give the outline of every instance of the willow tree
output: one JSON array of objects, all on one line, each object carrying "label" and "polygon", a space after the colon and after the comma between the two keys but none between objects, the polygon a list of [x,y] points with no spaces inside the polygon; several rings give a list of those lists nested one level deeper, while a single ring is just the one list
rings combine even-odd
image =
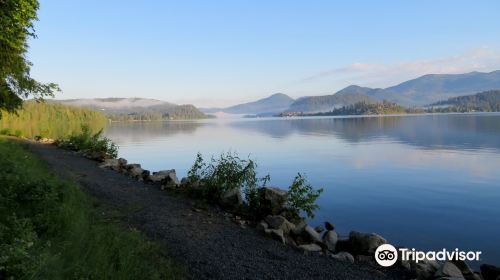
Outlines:
[{"label": "willow tree", "polygon": [[36,38],[33,24],[37,19],[37,12],[39,5],[38,0],[0,0],[0,119],[2,111],[14,112],[22,106],[23,99],[31,97],[37,100],[43,100],[43,97],[52,96],[54,92],[59,90],[58,85],[51,83],[45,84],[37,81],[30,76],[30,69],[32,65],[27,59],[28,41],[31,38]]}]

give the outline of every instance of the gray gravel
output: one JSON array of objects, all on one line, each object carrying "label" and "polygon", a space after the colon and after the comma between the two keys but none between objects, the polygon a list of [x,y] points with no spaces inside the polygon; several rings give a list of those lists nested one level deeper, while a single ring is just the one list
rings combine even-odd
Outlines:
[{"label": "gray gravel", "polygon": [[[73,152],[60,149],[54,146],[30,143],[31,150],[45,160],[53,171],[60,176],[73,179],[89,194],[102,204],[125,212],[123,222],[138,229],[163,246],[169,255],[185,267],[190,277],[194,279],[405,279],[405,275],[401,268],[383,269],[374,263],[368,262],[345,263],[321,255],[306,255],[290,247],[265,237],[250,227],[242,228],[224,216],[223,212],[214,207],[196,208],[193,200],[171,194],[160,190],[155,186],[136,181],[112,170],[105,170],[98,167],[96,162],[82,157]],[[166,169],[175,167],[166,166]]]}]

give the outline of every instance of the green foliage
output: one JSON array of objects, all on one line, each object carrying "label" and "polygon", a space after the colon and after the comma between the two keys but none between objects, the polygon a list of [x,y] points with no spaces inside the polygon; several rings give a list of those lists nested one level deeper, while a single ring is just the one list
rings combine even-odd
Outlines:
[{"label": "green foliage", "polygon": [[287,208],[291,209],[295,213],[299,213],[303,212],[309,217],[314,218],[314,211],[318,209],[319,207],[316,202],[323,190],[322,188],[315,190],[313,188],[307,181],[305,177],[299,173],[298,173],[288,191],[287,204]]},{"label": "green foliage", "polygon": [[182,274],[172,261],[162,254],[156,245],[148,241],[137,230],[127,230],[105,216],[105,209],[94,208],[92,201],[75,185],[57,178],[49,172],[43,163],[18,144],[0,138],[0,279],[171,279],[180,278]]},{"label": "green foliage", "polygon": [[105,127],[107,120],[105,116],[101,113],[96,111],[57,104],[43,103],[39,103],[32,101],[26,101],[21,109],[14,113],[5,113],[0,120],[0,130],[7,129],[13,131],[17,130],[22,131],[23,135],[28,138],[33,138],[36,136],[58,139],[65,138],[73,134],[80,132],[82,124],[91,124],[92,131],[97,131]]},{"label": "green foliage", "polygon": [[201,154],[198,152],[195,162],[188,173],[188,181],[191,186],[195,184],[203,187],[199,188],[200,195],[212,202],[218,202],[227,191],[235,189],[243,190],[246,195],[246,199],[250,203],[252,202],[260,181],[266,183],[269,177],[258,178],[256,171],[257,165],[252,159],[242,159],[235,153],[228,152],[221,154],[218,159],[213,157],[209,163],[205,163]]},{"label": "green foliage", "polygon": [[88,125],[81,125],[81,133],[72,135],[68,139],[60,141],[62,145],[72,148],[76,150],[89,151],[96,152],[100,152],[104,153],[112,158],[116,158],[118,154],[118,148],[111,140],[107,138],[102,136],[102,130],[98,131],[97,133],[93,133]]},{"label": "green foliage", "polygon": [[472,95],[463,96],[451,98],[445,101],[438,102],[430,106],[447,106],[445,107],[436,107],[438,108],[431,107],[427,112],[473,112],[477,111],[486,112],[496,112],[500,111],[500,90],[495,90],[491,91],[487,91],[479,93]]},{"label": "green foliage", "polygon": [[[218,202],[226,192],[235,188],[241,190],[245,196],[245,203],[241,209],[238,209],[240,213],[248,218],[258,218],[261,213],[261,208],[259,193],[259,188],[263,187],[271,180],[269,175],[259,178],[256,171],[257,165],[252,159],[242,159],[235,153],[222,153],[218,159],[212,158],[210,162],[206,163],[200,153],[197,154],[195,162],[188,172],[188,185],[197,190],[198,194],[202,197],[207,199],[211,202]],[[294,218],[298,218],[302,212],[310,217],[314,217],[314,211],[319,208],[316,202],[317,199],[323,191],[323,189],[315,190],[300,173],[295,178],[293,184],[289,187],[288,196],[286,204],[287,212]]]},{"label": "green foliage", "polygon": [[[34,32],[33,23],[37,18],[37,12],[39,5],[38,0],[2,0],[0,13],[0,109],[13,113],[22,106],[22,99],[32,96],[36,99],[40,99],[46,96],[52,96],[55,91],[59,91],[58,85],[52,83],[46,84],[41,83],[30,77],[30,73],[31,63],[26,59],[26,55],[28,48],[28,39],[36,37]],[[0,110],[0,119],[2,116],[2,111]]]},{"label": "green foliage", "polygon": [[129,109],[125,112],[109,111],[105,112],[106,116],[113,121],[159,121],[172,120],[195,119],[203,119],[208,117],[192,105],[158,105],[144,108],[139,108]]}]

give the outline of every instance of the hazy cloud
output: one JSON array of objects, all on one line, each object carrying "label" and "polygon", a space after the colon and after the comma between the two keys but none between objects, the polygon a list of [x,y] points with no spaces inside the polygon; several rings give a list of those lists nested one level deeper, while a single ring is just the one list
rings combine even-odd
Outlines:
[{"label": "hazy cloud", "polygon": [[464,73],[474,71],[491,71],[500,69],[500,50],[487,47],[482,47],[469,50],[461,54],[452,56],[432,59],[403,61],[390,64],[374,64],[357,62],[349,65],[320,72],[305,78],[300,82],[305,83],[312,83],[327,79],[339,84],[358,84],[362,86],[379,87],[388,87],[419,76],[427,74],[443,74]]}]

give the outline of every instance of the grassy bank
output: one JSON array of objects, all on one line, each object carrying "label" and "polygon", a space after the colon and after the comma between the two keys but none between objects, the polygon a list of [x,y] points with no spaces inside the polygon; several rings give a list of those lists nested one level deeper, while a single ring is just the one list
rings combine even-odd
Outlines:
[{"label": "grassy bank", "polygon": [[138,231],[124,227],[109,214],[110,210],[97,206],[73,183],[62,180],[51,174],[45,164],[24,148],[20,143],[0,137],[0,279],[170,279],[182,277],[182,272],[155,244],[148,241]]},{"label": "grassy bank", "polygon": [[76,133],[79,133],[83,124],[89,125],[93,131],[97,131],[103,128],[107,122],[107,118],[100,112],[58,104],[41,103],[37,103],[33,101],[28,101],[23,103],[23,107],[16,114],[3,112],[0,121],[0,134],[9,135],[13,135],[18,137],[22,136],[30,138],[38,136],[56,139],[64,138]]}]

